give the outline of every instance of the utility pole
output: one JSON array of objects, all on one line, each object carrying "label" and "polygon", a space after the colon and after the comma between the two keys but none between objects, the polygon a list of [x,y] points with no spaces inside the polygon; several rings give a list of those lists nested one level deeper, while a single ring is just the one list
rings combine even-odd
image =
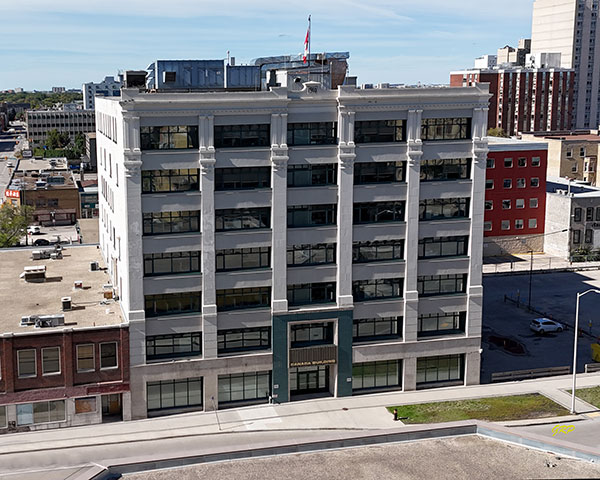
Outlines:
[{"label": "utility pole", "polygon": [[532,285],[533,265],[533,250],[530,250],[530,263],[529,284],[528,305],[528,310],[531,311],[531,301]]}]

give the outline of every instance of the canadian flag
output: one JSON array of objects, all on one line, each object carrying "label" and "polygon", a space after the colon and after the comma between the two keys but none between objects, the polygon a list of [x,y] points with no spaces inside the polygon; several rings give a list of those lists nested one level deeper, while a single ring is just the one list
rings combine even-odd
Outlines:
[{"label": "canadian flag", "polygon": [[310,23],[311,19],[309,15],[308,22],[309,20],[309,25],[307,29],[306,38],[305,36],[304,46],[303,63],[305,63],[306,64],[309,59],[310,45]]}]

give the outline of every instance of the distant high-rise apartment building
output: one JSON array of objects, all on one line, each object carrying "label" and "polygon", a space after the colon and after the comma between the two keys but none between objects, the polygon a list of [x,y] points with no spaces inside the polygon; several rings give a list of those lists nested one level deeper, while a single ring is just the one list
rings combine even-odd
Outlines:
[{"label": "distant high-rise apartment building", "polygon": [[598,68],[600,64],[600,49],[595,49],[595,41],[597,26],[598,0],[535,0],[533,12],[531,53],[554,52],[561,53],[561,66],[565,68],[572,68],[575,72],[575,78],[573,98],[574,115],[572,128],[596,128],[600,122],[599,98],[600,82],[600,72]]},{"label": "distant high-rise apartment building", "polygon": [[52,93],[63,93],[67,90],[66,89],[65,87],[52,87]]},{"label": "distant high-rise apartment building", "polygon": [[91,82],[83,84],[82,88],[84,100],[84,109],[89,110],[93,110],[95,107],[95,96],[119,96],[122,83],[114,78],[113,76],[106,76],[102,82],[97,83]]}]

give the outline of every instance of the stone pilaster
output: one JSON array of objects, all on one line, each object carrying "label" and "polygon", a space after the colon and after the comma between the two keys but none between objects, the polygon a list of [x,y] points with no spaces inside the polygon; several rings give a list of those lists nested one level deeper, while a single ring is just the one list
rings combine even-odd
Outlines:
[{"label": "stone pilaster", "polygon": [[337,178],[338,188],[336,261],[337,265],[337,303],[339,307],[346,307],[353,306],[352,285],[352,250],[353,228],[353,202],[354,176],[355,145],[353,136],[354,112],[348,112],[344,108],[340,108],[338,119],[339,137]]},{"label": "stone pilaster", "polygon": [[416,341],[417,337],[418,307],[417,277],[418,273],[419,208],[420,184],[420,162],[423,154],[422,147],[422,142],[420,138],[421,110],[412,110],[408,112],[407,127],[407,159],[406,174],[407,190],[405,219],[406,223],[405,246],[405,262],[404,297],[405,301],[404,316],[404,330],[403,335],[404,341]]},{"label": "stone pilaster", "polygon": [[287,290],[287,173],[288,150],[286,145],[272,147],[271,154],[272,169],[271,184],[272,190],[271,213],[272,246],[271,250],[272,254],[271,260],[272,274],[272,311],[275,313],[288,311]]}]

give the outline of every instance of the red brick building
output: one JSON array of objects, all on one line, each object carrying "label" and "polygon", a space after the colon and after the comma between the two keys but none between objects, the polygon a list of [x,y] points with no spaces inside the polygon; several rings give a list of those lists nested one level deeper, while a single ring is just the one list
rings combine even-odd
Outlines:
[{"label": "red brick building", "polygon": [[450,72],[450,86],[470,86],[476,83],[489,83],[491,95],[488,117],[488,128],[502,128],[507,134],[512,135],[522,132],[565,130],[571,129],[573,109],[574,71],[569,69],[555,68],[501,67],[497,69],[475,69]]},{"label": "red brick building", "polygon": [[490,137],[486,176],[484,231],[484,256],[525,253],[532,251],[543,252],[546,192],[547,144],[519,140]]},{"label": "red brick building", "polygon": [[[121,317],[118,302],[104,296],[109,278],[103,269],[91,269],[90,262],[102,262],[96,247],[77,247],[66,250],[61,258],[33,259],[32,250],[0,252],[0,302],[3,306],[0,341],[0,430],[33,430],[96,423],[109,420],[130,418],[129,369],[129,332]],[[28,267],[34,267],[41,273],[32,281],[19,276]],[[15,292],[19,292],[19,302],[14,302]]]}]

